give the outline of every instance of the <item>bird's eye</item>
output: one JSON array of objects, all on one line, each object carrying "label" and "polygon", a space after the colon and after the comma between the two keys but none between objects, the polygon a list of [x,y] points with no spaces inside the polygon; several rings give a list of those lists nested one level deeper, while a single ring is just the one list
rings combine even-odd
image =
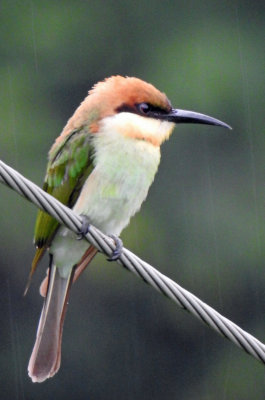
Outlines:
[{"label": "bird's eye", "polygon": [[140,113],[146,115],[151,111],[151,106],[147,103],[141,103],[137,105],[137,107]]}]

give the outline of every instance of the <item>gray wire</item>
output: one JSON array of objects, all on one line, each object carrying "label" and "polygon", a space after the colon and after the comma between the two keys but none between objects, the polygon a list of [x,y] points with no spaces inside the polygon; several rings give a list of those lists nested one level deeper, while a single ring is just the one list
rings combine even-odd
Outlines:
[{"label": "gray wire", "polygon": [[[223,336],[231,341],[246,352],[265,364],[265,345],[212,308],[182,287],[128,250],[124,248],[121,256],[117,262],[121,264],[128,270],[135,274],[157,290],[175,302],[180,307],[186,310]],[[0,160],[0,181],[51,215],[62,224],[76,233],[80,232],[82,224],[81,218],[69,208],[65,206],[53,197],[45,192],[36,185],[24,177],[15,170],[8,166]],[[112,238],[105,235],[92,225],[86,237],[87,240],[100,251],[109,257],[115,248],[115,244]]]}]

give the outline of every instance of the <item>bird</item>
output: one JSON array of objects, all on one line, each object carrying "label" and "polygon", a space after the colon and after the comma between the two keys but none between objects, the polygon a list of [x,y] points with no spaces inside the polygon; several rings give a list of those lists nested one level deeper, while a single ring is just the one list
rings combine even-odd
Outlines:
[{"label": "bird", "polygon": [[[47,168],[43,188],[47,192],[82,216],[84,222],[79,239],[84,235],[92,224],[107,235],[113,235],[117,247],[112,259],[117,259],[122,251],[122,244],[119,236],[124,228],[129,224],[130,219],[140,208],[147,196],[149,188],[155,177],[160,161],[160,147],[171,135],[175,126],[181,123],[207,124],[232,129],[229,125],[215,118],[196,112],[173,108],[166,95],[151,84],[135,77],[115,75],[95,84],[69,120],[49,151]],[[56,374],[60,367],[61,359],[61,349],[63,326],[71,285],[81,274],[97,253],[97,249],[84,240],[77,240],[76,234],[60,224],[46,212],[40,210],[37,216],[34,235],[36,251],[31,268],[29,282],[46,249],[49,253],[50,259],[48,273],[41,286],[40,292],[44,297],[44,303],[37,331],[35,342],[28,366],[28,374],[33,382],[42,382]]]}]

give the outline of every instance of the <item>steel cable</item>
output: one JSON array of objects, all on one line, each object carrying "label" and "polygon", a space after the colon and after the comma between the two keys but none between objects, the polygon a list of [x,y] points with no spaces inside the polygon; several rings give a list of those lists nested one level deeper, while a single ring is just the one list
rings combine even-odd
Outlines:
[{"label": "steel cable", "polygon": [[[128,250],[124,248],[121,256],[117,262],[121,264],[128,270],[135,274],[164,295],[172,300],[180,307],[186,310],[249,354],[265,364],[265,345],[231,321],[220,314],[215,310],[199,299],[194,295],[163,274]],[[76,233],[80,232],[82,224],[81,218],[69,208],[65,206],[53,197],[45,192],[36,185],[24,177],[15,170],[8,166],[0,160],[0,181],[51,215],[62,224]],[[115,248],[115,244],[112,238],[105,235],[93,226],[91,226],[89,232],[86,236],[86,239],[101,252],[105,254],[109,257]]]}]

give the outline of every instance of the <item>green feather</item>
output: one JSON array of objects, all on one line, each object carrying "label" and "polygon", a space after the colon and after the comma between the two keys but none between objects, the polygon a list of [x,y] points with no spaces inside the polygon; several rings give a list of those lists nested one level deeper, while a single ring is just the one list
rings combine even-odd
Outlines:
[{"label": "green feather", "polygon": [[[86,128],[82,128],[74,132],[67,136],[64,141],[54,148],[49,154],[49,160],[43,189],[67,206],[72,207],[74,204],[87,177],[93,169],[92,160],[92,153],[91,136]],[[38,211],[35,228],[34,241],[37,247],[45,247],[49,246],[59,226],[58,222],[48,214],[42,211]]]}]

